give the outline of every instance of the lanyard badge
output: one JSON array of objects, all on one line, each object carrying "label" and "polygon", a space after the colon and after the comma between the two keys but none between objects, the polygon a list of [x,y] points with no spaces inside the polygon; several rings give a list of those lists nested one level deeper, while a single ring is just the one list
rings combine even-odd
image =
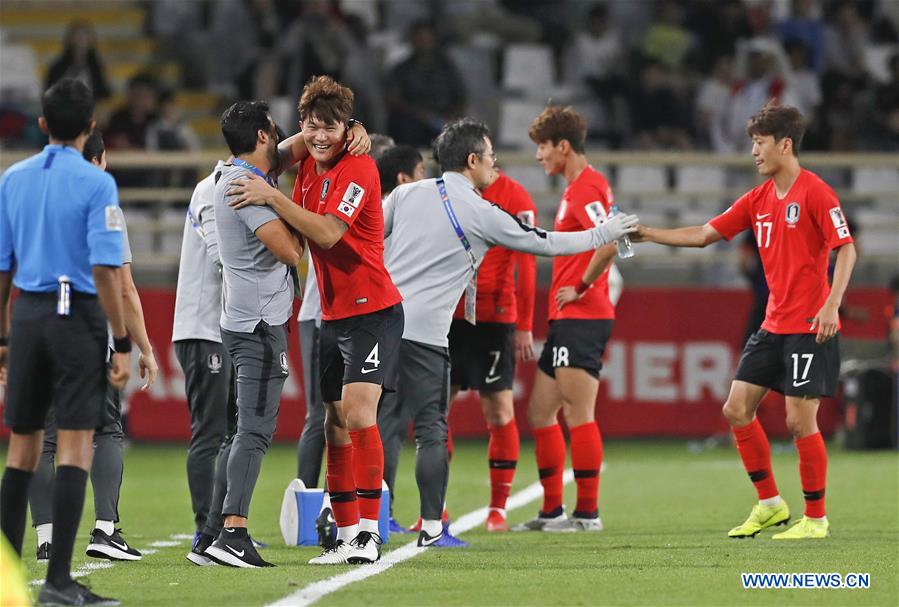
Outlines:
[{"label": "lanyard badge", "polygon": [[453,210],[446,188],[443,178],[437,178],[436,183],[447,215],[463,247],[468,255],[471,266],[472,272],[465,289],[464,304],[464,310],[465,320],[474,326],[476,323],[476,304],[477,282],[477,271],[478,265],[470,244]]}]

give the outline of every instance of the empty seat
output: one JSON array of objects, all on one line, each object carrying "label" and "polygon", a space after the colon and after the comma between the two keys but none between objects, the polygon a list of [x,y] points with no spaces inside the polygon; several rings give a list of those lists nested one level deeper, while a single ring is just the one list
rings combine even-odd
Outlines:
[{"label": "empty seat", "polygon": [[521,149],[533,145],[528,135],[528,130],[533,120],[543,109],[543,105],[532,102],[509,99],[505,99],[501,102],[500,110],[499,141],[501,145]]},{"label": "empty seat", "polygon": [[135,259],[139,264],[141,256],[154,255],[156,213],[154,209],[127,207],[124,211],[132,254]]},{"label": "empty seat", "polygon": [[618,167],[615,188],[623,193],[636,192],[664,192],[668,190],[666,171],[665,167],[626,165]]},{"label": "empty seat", "polygon": [[517,181],[534,196],[534,192],[541,192],[547,190],[549,186],[548,179],[542,168],[535,164],[531,166],[515,164],[503,169],[508,176]]},{"label": "empty seat", "polygon": [[551,96],[551,90],[555,82],[555,65],[551,49],[548,45],[538,44],[511,44],[505,48],[503,66],[502,85],[506,90]]},{"label": "empty seat", "polygon": [[899,169],[893,168],[873,168],[857,167],[853,170],[852,185],[852,191],[859,194],[880,193],[891,193],[898,198],[895,199],[899,202]]},{"label": "empty seat", "polygon": [[688,165],[675,167],[675,190],[680,193],[697,193],[720,192],[726,188],[726,172],[724,167],[714,166],[695,166]]}]

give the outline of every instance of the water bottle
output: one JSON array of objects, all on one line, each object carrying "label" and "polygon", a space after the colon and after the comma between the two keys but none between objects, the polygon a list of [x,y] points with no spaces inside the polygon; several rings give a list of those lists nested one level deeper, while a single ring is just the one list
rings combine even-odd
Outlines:
[{"label": "water bottle", "polygon": [[[620,239],[616,241],[616,245],[618,256],[619,258],[624,259],[632,257],[635,255],[635,250],[629,236],[625,235]],[[618,208],[617,204],[613,204],[610,208],[609,216],[610,218],[620,213],[620,209]]]}]

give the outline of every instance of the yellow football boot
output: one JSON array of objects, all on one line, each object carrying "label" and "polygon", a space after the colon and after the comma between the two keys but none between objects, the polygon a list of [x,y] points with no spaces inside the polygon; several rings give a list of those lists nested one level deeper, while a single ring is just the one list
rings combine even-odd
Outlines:
[{"label": "yellow football boot", "polygon": [[829,523],[826,519],[820,520],[811,519],[804,516],[799,521],[786,531],[774,535],[771,539],[780,540],[817,539],[823,539],[829,537]]},{"label": "yellow football boot", "polygon": [[728,532],[728,537],[740,539],[750,537],[754,537],[762,530],[773,526],[786,524],[790,518],[790,512],[787,504],[783,499],[777,506],[767,506],[759,503],[754,506],[750,515],[744,523],[739,526],[732,529]]}]

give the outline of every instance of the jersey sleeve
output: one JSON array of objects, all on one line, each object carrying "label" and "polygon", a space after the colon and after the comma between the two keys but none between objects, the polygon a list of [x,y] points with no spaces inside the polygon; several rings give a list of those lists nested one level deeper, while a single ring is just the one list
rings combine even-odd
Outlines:
[{"label": "jersey sleeve", "polygon": [[345,223],[350,227],[359,216],[363,204],[380,203],[380,184],[377,174],[370,165],[353,162],[340,172],[328,198],[324,213],[333,215]]},{"label": "jersey sleeve", "polygon": [[87,240],[89,255],[89,263],[93,266],[105,266],[120,267],[123,262],[123,241],[124,219],[120,209],[116,185],[113,176],[103,173],[88,201],[88,221]]},{"label": "jersey sleeve", "polygon": [[755,191],[750,191],[742,196],[735,202],[724,212],[708,222],[723,238],[729,241],[735,236],[744,230],[751,227],[751,213],[750,204]]},{"label": "jersey sleeve", "polygon": [[608,211],[611,205],[610,200],[611,190],[607,187],[605,191],[596,186],[591,187],[578,191],[569,202],[572,212],[582,229],[589,229],[599,225],[608,219]]},{"label": "jersey sleeve", "polygon": [[828,186],[822,183],[808,193],[809,208],[814,221],[829,249],[833,249],[852,242],[853,240],[850,229],[835,192]]},{"label": "jersey sleeve", "polygon": [[13,241],[13,234],[6,207],[7,203],[5,194],[7,180],[5,174],[0,180],[0,271],[7,272],[11,271],[15,263]]},{"label": "jersey sleeve", "polygon": [[[532,331],[536,285],[536,259],[534,255],[521,252],[514,252],[514,258],[517,268],[516,300],[517,316],[516,328],[520,331]],[[515,202],[516,216],[523,223],[530,226],[536,227],[536,207],[531,197],[523,187],[516,191]]]}]

